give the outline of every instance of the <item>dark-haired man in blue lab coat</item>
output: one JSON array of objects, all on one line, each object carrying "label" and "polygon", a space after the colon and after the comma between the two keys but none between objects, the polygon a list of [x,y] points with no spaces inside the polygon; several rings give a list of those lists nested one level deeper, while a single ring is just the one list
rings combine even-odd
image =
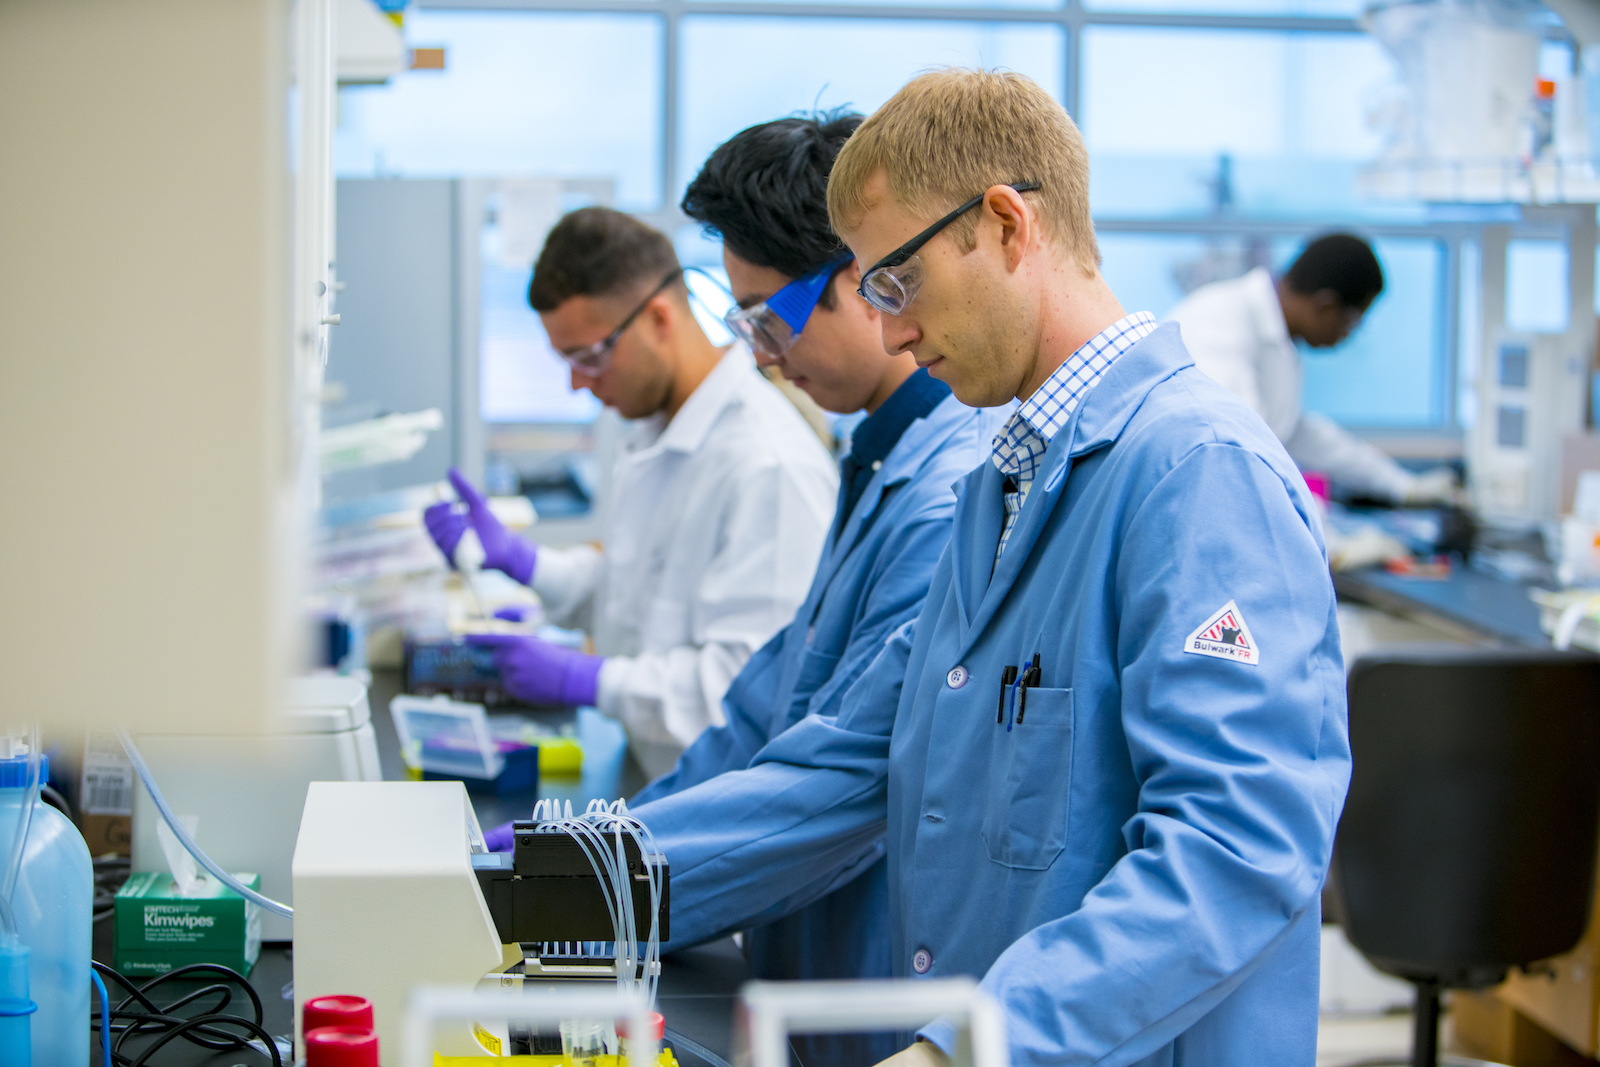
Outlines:
[{"label": "dark-haired man in blue lab coat", "polygon": [[[750,659],[722,700],[726,723],[709,729],[683,753],[674,770],[646,787],[633,804],[666,798],[726,772],[743,770],[764,746],[806,716],[834,717],[843,695],[877,656],[888,636],[920,611],[940,555],[948,542],[955,507],[954,482],[981,461],[1004,417],[965,406],[906,353],[885,353],[878,311],[856,293],[861,271],[828,225],[825,192],[832,160],[862,117],[846,113],[781,119],[744,130],[716,149],[685,193],[683,210],[724,241],[724,261],[738,306],[727,319],[764,364],[772,364],[827,411],[866,413],[841,464],[840,502],[809,593],[792,623]],[[890,973],[886,864],[881,843],[865,851],[835,879],[836,888],[805,907],[747,931],[745,949],[755,976],[768,979],[888,978]],[[893,1039],[802,1037],[795,1042],[806,1067],[870,1063],[894,1051]]]},{"label": "dark-haired man in blue lab coat", "polygon": [[[865,267],[861,293],[880,310],[886,350],[909,353],[971,405],[1022,401],[981,466],[960,483],[954,532],[918,619],[899,630],[830,717],[810,716],[769,743],[749,767],[635,809],[663,842],[673,865],[673,940],[684,944],[790,912],[826,891],[887,836],[892,968],[899,977],[975,976],[1002,1007],[1013,1067],[1282,1067],[1315,1063],[1321,891],[1351,767],[1334,597],[1312,501],[1293,463],[1260,417],[1194,367],[1176,328],[1124,310],[1098,272],[1083,141],[1065,112],[1038,84],[1006,72],[941,70],[916,77],[855,132],[829,176],[829,218]],[[892,1058],[897,1067],[943,1067],[956,1050],[953,1024],[940,1020]]]}]

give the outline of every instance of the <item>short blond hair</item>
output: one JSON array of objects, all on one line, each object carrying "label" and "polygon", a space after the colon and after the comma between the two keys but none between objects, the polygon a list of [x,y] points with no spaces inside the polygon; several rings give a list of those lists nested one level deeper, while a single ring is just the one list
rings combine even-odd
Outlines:
[{"label": "short blond hair", "polygon": [[[1072,256],[1089,277],[1096,273],[1100,258],[1090,213],[1088,155],[1079,131],[1062,106],[1030,78],[1010,71],[945,68],[919,74],[859,126],[840,152],[829,179],[827,194],[830,221],[836,233],[854,229],[871,206],[864,191],[880,169],[886,176],[890,196],[901,209],[931,221],[994,185],[1036,181],[1041,189],[1034,194],[1047,236]],[[975,247],[976,212],[958,219],[947,230],[965,252]]]}]

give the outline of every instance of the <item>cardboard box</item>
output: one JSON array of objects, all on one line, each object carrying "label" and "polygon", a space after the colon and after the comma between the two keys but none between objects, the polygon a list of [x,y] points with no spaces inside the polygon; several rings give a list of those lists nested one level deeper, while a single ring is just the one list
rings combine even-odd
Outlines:
[{"label": "cardboard box", "polygon": [[[135,872],[115,897],[115,968],[126,976],[162,974],[179,967],[200,963],[219,964],[247,976],[259,955],[261,936],[260,908],[209,877],[203,878],[199,894],[186,897],[178,895],[176,883],[168,872]],[[259,890],[260,875],[252,873],[235,873],[235,877],[248,888]]]},{"label": "cardboard box", "polygon": [[88,731],[86,736],[78,801],[80,827],[92,855],[97,856],[113,853],[126,856],[131,854],[131,820],[135,787],[133,769],[113,731]]},{"label": "cardboard box", "polygon": [[113,853],[123,856],[131,856],[131,841],[132,819],[130,815],[82,814],[80,818],[82,832],[92,857]]}]

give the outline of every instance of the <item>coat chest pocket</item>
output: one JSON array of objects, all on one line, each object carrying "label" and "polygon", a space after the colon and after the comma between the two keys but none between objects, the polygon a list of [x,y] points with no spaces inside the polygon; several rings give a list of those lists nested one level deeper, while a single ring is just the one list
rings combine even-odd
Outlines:
[{"label": "coat chest pocket", "polygon": [[1065,846],[1069,810],[1074,722],[1072,689],[1033,688],[1028,691],[1025,714],[1009,733],[1001,732],[988,781],[983,836],[990,860],[1005,866],[1029,870],[1047,870]]}]

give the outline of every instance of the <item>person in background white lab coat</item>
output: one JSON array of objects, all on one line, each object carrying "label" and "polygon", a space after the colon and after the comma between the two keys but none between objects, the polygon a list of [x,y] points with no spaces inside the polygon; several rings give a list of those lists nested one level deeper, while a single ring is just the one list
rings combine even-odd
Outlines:
[{"label": "person in background white lab coat", "polygon": [[1421,504],[1451,500],[1456,488],[1455,472],[1445,468],[1413,475],[1372,444],[1362,441],[1323,415],[1302,410],[1302,371],[1296,339],[1314,348],[1331,348],[1349,337],[1385,286],[1381,267],[1369,244],[1354,235],[1335,233],[1312,240],[1282,278],[1275,280],[1264,267],[1238,278],[1202,286],[1187,296],[1166,317],[1180,326],[1182,338],[1200,370],[1248,403],[1272,429],[1301,470],[1322,472],[1351,492],[1399,503]]},{"label": "person in background white lab coat", "polygon": [[604,545],[557,550],[531,544],[504,531],[473,486],[451,472],[464,506],[437,504],[424,515],[429,532],[451,562],[469,529],[481,544],[484,565],[501,570],[538,592],[550,620],[567,625],[587,619],[597,656],[523,636],[477,634],[468,640],[493,647],[508,692],[534,703],[592,704],[625,725],[638,762],[652,778],[671,769],[681,751],[708,726],[722,724],[721,698],[747,659],[791,619],[806,595],[832,517],[838,482],[833,461],[794,407],[759,372],[742,342],[723,350],[710,343],[693,316],[673,246],[665,236],[624,213],[588,207],[565,216],[551,232],[535,267],[528,295],[553,345],[570,364],[573,388],[585,388],[634,423],[613,475]]}]

